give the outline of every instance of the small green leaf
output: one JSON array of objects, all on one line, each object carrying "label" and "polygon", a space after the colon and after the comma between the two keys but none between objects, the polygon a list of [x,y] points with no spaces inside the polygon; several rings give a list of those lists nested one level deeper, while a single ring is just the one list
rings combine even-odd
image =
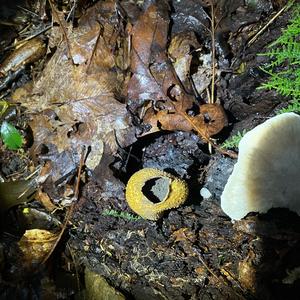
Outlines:
[{"label": "small green leaf", "polygon": [[1,137],[3,141],[7,148],[11,150],[15,150],[19,149],[22,145],[23,141],[23,139],[21,135],[17,129],[12,125],[9,123],[5,121],[4,121],[1,126]]}]

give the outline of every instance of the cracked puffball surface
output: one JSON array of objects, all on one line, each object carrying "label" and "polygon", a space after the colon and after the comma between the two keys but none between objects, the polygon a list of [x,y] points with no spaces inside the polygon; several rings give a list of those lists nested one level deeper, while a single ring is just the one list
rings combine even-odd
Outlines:
[{"label": "cracked puffball surface", "polygon": [[285,113],[274,117],[261,124],[245,134],[239,144],[239,153],[238,160],[221,196],[221,206],[224,212],[232,219],[237,220],[241,219],[251,212],[266,213],[269,209],[277,207],[287,208],[295,212],[300,216],[300,116],[294,113]]},{"label": "cracked puffball surface", "polygon": [[[152,220],[158,220],[166,210],[178,207],[185,202],[188,196],[188,187],[186,182],[166,172],[152,168],[144,168],[132,175],[127,184],[126,189],[126,200],[131,209],[136,213],[145,219]],[[157,183],[154,182],[151,191],[159,200],[156,204],[147,196],[144,193],[144,186],[152,180],[156,180]]]}]

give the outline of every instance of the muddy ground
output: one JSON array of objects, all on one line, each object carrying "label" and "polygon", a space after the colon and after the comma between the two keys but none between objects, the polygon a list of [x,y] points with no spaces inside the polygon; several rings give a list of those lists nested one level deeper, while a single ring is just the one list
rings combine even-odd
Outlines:
[{"label": "muddy ground", "polygon": [[[26,229],[33,228],[53,229],[55,221],[63,223],[69,203],[57,201],[63,192],[66,196],[66,187],[75,185],[76,170],[80,157],[78,153],[64,154],[73,144],[64,144],[51,134],[38,129],[44,121],[32,118],[34,102],[17,107],[9,118],[33,138],[26,146],[24,156],[1,147],[1,175],[6,178],[25,169],[21,176],[27,175],[31,165],[45,167],[45,162],[54,161],[50,174],[51,180],[41,183],[43,193],[48,195],[59,208],[52,213],[36,200],[6,212],[1,238],[0,258],[1,272],[0,298],[37,299],[47,299],[51,296],[57,299],[79,299],[84,289],[83,271],[85,267],[102,276],[128,299],[183,299],[298,299],[300,288],[299,274],[300,218],[296,214],[284,209],[274,209],[264,215],[251,214],[247,218],[233,223],[220,208],[220,196],[236,160],[214,148],[210,154],[207,143],[195,130],[184,131],[176,130],[179,125],[173,123],[171,130],[162,130],[149,134],[139,110],[146,102],[135,102],[129,97],[135,93],[140,96],[145,89],[129,83],[126,87],[131,91],[127,94],[122,90],[116,99],[128,110],[134,133],[115,129],[119,145],[113,153],[104,151],[100,163],[92,170],[86,167],[81,179],[78,199],[72,207],[72,213],[66,230],[51,258],[44,264],[26,265],[18,248],[18,241]],[[266,24],[272,15],[285,5],[284,1],[259,0],[254,2],[246,1],[217,1],[217,16],[221,17],[216,34],[216,59],[219,69],[214,91],[217,101],[225,110],[228,121],[222,131],[212,137],[220,144],[229,137],[244,129],[251,129],[275,114],[281,108],[287,105],[288,100],[271,90],[257,89],[269,76],[260,69],[268,61],[267,57],[256,55],[265,51],[267,46],[277,38],[290,19],[291,11],[285,11],[275,20],[250,44],[250,39],[261,25]],[[147,167],[164,170],[186,181],[190,191],[187,201],[179,208],[166,211],[161,219],[155,221],[137,219],[125,200],[125,186],[131,175],[138,170]],[[210,7],[205,1],[188,0],[184,1],[152,1],[159,13],[169,18],[168,39],[180,33],[194,32],[203,54],[211,53],[211,37],[203,27],[203,23],[211,12]],[[2,90],[5,99],[9,99],[16,89],[34,77],[34,83],[53,53],[49,54],[46,61],[25,72]],[[134,25],[151,1],[120,1],[122,13]],[[200,107],[208,101],[205,89],[198,95],[189,85],[190,93]],[[203,186],[209,190],[211,197],[203,199],[199,193]],[[127,212],[132,215],[126,217],[109,215],[108,211]],[[23,214],[26,206],[37,213],[28,219]],[[59,154],[49,146],[51,142],[65,151]],[[40,133],[49,137],[49,145],[44,140],[35,148],[41,139]],[[86,120],[76,120],[77,132]],[[5,49],[11,42],[7,36],[1,49]],[[74,142],[85,144],[87,135]],[[17,122],[15,115],[20,116],[20,108],[23,125]],[[191,69],[200,62],[191,61]],[[91,2],[80,8],[86,11]],[[109,109],[122,110],[121,105]],[[126,137],[125,142],[120,138],[123,133]],[[51,105],[64,105],[54,101]],[[43,107],[35,110],[44,113]],[[53,118],[60,118],[64,111]],[[47,42],[55,40],[52,35]],[[124,74],[127,66],[120,73]]]}]

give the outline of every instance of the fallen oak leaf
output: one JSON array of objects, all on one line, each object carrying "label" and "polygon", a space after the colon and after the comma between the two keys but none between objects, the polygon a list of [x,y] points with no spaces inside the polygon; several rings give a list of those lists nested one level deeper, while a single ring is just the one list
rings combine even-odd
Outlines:
[{"label": "fallen oak leaf", "polygon": [[[118,136],[119,145],[125,146],[135,141],[134,135],[126,136],[127,132],[131,130],[131,123],[124,103],[119,102],[114,95],[121,91],[125,75],[116,66],[114,51],[123,45],[128,43],[126,32],[122,32],[122,25],[115,8],[115,1],[111,0],[104,3],[99,3],[87,10],[83,18],[79,20],[79,26],[68,33],[68,37],[72,56],[77,65],[73,65],[67,57],[67,48],[66,41],[61,42],[45,67],[40,77],[31,89],[17,90],[13,96],[14,102],[19,102],[26,107],[31,115],[30,125],[33,132],[34,143],[31,151],[34,156],[51,161],[53,171],[50,176],[54,182],[74,171],[79,159],[78,155],[83,145],[92,148],[85,163],[92,171],[101,160],[104,146],[110,155],[116,153],[118,146],[114,136]],[[120,57],[121,51],[117,59],[123,61]],[[106,60],[102,59],[104,54]]]},{"label": "fallen oak leaf", "polygon": [[130,67],[133,74],[128,85],[128,95],[129,103],[138,101],[142,102],[146,100],[158,100],[167,99],[167,92],[170,86],[177,84],[180,84],[174,73],[174,70],[166,55],[166,50],[169,22],[168,7],[164,7],[163,10],[158,10],[158,8],[155,4],[151,4],[139,18],[137,22],[133,27],[132,32],[132,40],[131,63]]}]

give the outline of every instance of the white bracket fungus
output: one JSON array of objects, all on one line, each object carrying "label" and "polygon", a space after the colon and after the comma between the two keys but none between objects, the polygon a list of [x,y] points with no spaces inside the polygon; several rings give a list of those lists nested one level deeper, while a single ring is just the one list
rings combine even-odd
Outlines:
[{"label": "white bracket fungus", "polygon": [[294,113],[285,113],[272,118],[245,134],[239,144],[239,153],[238,160],[234,167],[233,171],[228,180],[221,197],[221,206],[223,210],[231,219],[238,220],[244,217],[251,212],[265,213],[273,207],[283,207],[288,208],[300,215],[300,116]]}]

